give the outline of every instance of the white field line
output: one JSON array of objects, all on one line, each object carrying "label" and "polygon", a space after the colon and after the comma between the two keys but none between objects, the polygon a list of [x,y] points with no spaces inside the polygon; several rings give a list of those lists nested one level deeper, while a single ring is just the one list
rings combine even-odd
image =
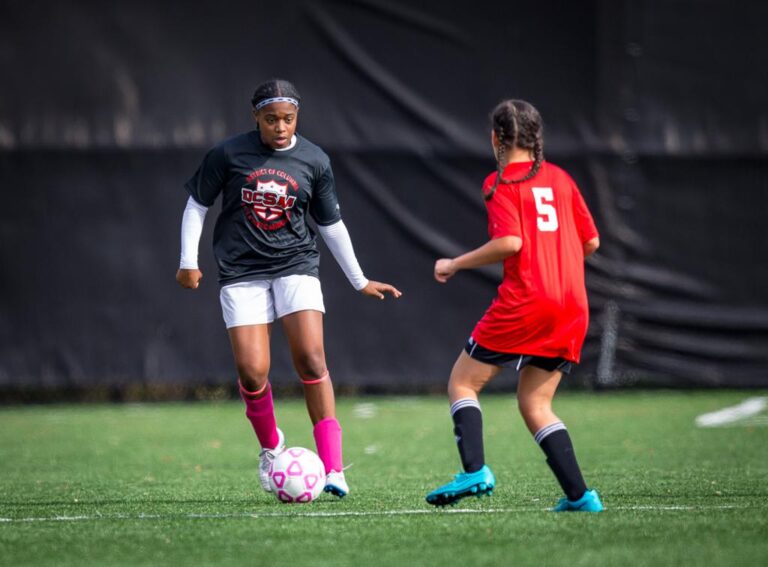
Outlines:
[{"label": "white field line", "polygon": [[[531,513],[549,512],[548,508],[520,508],[463,509],[459,508],[435,509],[408,509],[365,512],[361,511],[323,512],[272,512],[205,514],[104,514],[69,516],[34,517],[10,518],[0,517],[0,523],[69,522],[115,520],[161,520],[178,519],[182,520],[215,519],[304,518],[353,517],[377,517],[440,514],[465,514],[470,515]],[[610,506],[606,510],[615,511],[691,511],[759,508],[759,506],[747,505],[726,504],[724,505],[644,505]]]},{"label": "white field line", "polygon": [[[727,407],[717,411],[700,415],[696,417],[695,422],[698,427],[720,427],[732,425],[741,425],[741,422],[758,414],[765,410],[768,405],[768,397],[753,397],[745,400],[738,405]],[[762,421],[758,421],[757,424],[762,424]]]}]

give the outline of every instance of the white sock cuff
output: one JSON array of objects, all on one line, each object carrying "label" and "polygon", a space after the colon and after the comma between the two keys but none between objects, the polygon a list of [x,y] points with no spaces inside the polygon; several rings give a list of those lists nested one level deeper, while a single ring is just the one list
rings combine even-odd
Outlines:
[{"label": "white sock cuff", "polygon": [[534,435],[535,441],[539,444],[548,436],[553,433],[560,430],[568,430],[562,421],[558,421],[541,428]]},{"label": "white sock cuff", "polygon": [[450,412],[452,417],[458,410],[469,407],[475,407],[478,411],[482,411],[480,407],[479,403],[476,399],[468,398],[464,398],[458,400],[451,405]]}]

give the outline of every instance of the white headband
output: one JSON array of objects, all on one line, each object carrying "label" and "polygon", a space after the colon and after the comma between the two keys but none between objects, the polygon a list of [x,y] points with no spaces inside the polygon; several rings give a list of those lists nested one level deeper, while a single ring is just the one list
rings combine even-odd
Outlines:
[{"label": "white headband", "polygon": [[299,102],[295,98],[289,97],[273,97],[261,101],[254,106],[254,110],[258,110],[265,106],[273,103],[282,102],[287,102],[293,104],[297,109],[299,106]]}]

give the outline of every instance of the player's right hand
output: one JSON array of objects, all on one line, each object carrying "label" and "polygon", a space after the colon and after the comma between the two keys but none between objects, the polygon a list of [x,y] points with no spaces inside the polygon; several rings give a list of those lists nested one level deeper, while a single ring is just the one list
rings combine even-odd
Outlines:
[{"label": "player's right hand", "polygon": [[176,281],[183,287],[189,289],[197,289],[203,276],[202,272],[198,269],[178,269],[176,276]]},{"label": "player's right hand", "polygon": [[448,259],[444,258],[436,261],[434,269],[434,276],[437,281],[441,283],[446,283],[457,271],[455,263],[453,259]]}]

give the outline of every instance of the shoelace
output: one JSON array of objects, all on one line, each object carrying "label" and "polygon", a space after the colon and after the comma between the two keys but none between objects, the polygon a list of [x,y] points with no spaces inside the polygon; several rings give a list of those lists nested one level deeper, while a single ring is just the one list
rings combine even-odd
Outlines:
[{"label": "shoelace", "polygon": [[276,456],[274,452],[276,448],[272,448],[274,449],[262,449],[259,453],[260,457],[265,455],[265,454],[270,456],[273,458]]}]

